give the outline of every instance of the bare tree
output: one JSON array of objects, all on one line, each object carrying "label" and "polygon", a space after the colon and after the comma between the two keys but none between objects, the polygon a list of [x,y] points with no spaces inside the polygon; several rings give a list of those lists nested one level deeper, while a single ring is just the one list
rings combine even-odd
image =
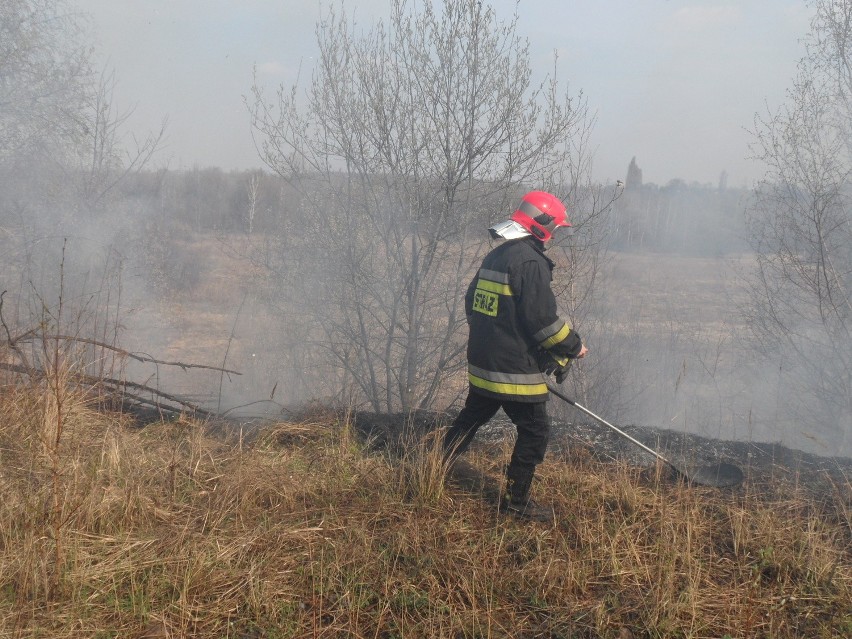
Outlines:
[{"label": "bare tree", "polygon": [[90,49],[81,42],[82,22],[79,15],[72,12],[63,0],[5,0],[0,6],[0,161],[12,154],[30,153],[41,154],[54,152],[79,139],[82,129],[81,113],[85,102],[91,73]]},{"label": "bare tree", "polygon": [[333,9],[318,26],[319,59],[304,104],[297,86],[279,90],[276,99],[268,99],[256,80],[249,105],[262,159],[300,194],[291,213],[307,227],[308,246],[293,241],[280,251],[288,260],[278,271],[302,282],[305,269],[313,276],[303,300],[322,300],[315,313],[322,330],[320,344],[375,410],[409,409],[433,405],[447,376],[464,367],[463,292],[483,250],[487,223],[508,215],[525,187],[548,188],[566,197],[575,187],[569,169],[584,170],[587,137],[591,120],[584,97],[561,94],[553,77],[534,86],[527,42],[516,33],[516,19],[502,24],[484,2],[472,0],[417,3],[393,0],[391,19],[362,34]]},{"label": "bare tree", "polygon": [[247,234],[251,235],[253,231],[254,221],[257,212],[261,174],[255,171],[250,173],[246,186],[246,190],[248,198],[247,209],[245,216]]},{"label": "bare tree", "polygon": [[[128,115],[117,113],[113,106],[114,75],[94,73],[91,62],[92,47],[86,40],[86,18],[63,0],[5,0],[0,5],[0,205],[0,270],[3,290],[9,287],[6,311],[10,324],[24,325],[35,318],[42,331],[65,332],[65,322],[45,316],[56,287],[81,290],[73,304],[59,295],[66,316],[76,311],[76,337],[86,337],[88,345],[117,342],[120,320],[117,308],[114,314],[100,312],[121,297],[120,275],[124,263],[110,247],[106,249],[102,277],[94,276],[99,242],[106,230],[100,225],[95,241],[81,236],[88,230],[81,223],[81,212],[96,209],[124,178],[145,166],[160,143],[162,131],[127,145],[122,130]],[[55,282],[49,267],[61,250],[60,283]],[[107,362],[90,351],[92,366]],[[65,233],[77,236],[70,241],[62,238],[60,250],[57,241]],[[76,241],[88,244],[77,252]]]},{"label": "bare tree", "polygon": [[89,210],[98,208],[122,181],[130,175],[139,173],[146,167],[159,149],[165,134],[167,119],[163,120],[159,130],[147,134],[143,137],[130,136],[129,142],[124,131],[126,123],[133,113],[132,109],[120,112],[116,110],[114,103],[114,93],[116,82],[114,71],[103,71],[96,85],[90,83],[80,116],[82,124],[82,134],[74,146],[74,160],[64,162],[69,178],[77,187],[79,206]]},{"label": "bare tree", "polygon": [[38,200],[57,193],[50,207],[75,211],[96,209],[123,179],[145,167],[159,147],[165,131],[165,120],[159,131],[140,138],[130,138],[123,132],[131,111],[117,112],[114,105],[115,74],[111,72],[95,73],[91,62],[92,46],[86,42],[86,18],[63,0],[9,0],[0,6],[0,170],[8,170],[3,197],[32,205]]},{"label": "bare tree", "polygon": [[852,316],[850,289],[852,285],[852,182],[852,130],[852,64],[848,53],[852,44],[852,2],[819,0],[807,40],[807,51],[784,106],[777,113],[755,118],[754,153],[769,166],[765,179],[759,184],[749,211],[750,235],[757,257],[757,271],[751,282],[750,326],[765,353],[778,358],[781,381],[789,390],[784,407],[803,425],[821,424],[823,432],[833,427],[840,445],[849,438],[848,424],[852,423]]}]

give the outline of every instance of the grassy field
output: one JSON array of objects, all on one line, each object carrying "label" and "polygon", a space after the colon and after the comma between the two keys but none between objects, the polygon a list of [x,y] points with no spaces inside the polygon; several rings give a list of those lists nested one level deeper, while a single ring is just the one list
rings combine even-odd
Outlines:
[{"label": "grassy field", "polygon": [[[660,475],[598,462],[578,451],[566,460],[545,462],[534,490],[559,515],[551,525],[526,524],[500,516],[478,493],[444,481],[428,437],[411,443],[400,457],[364,446],[344,414],[318,413],[295,421],[270,424],[248,438],[185,418],[138,428],[127,415],[96,413],[61,373],[56,371],[41,384],[20,386],[6,379],[0,396],[0,637],[192,638],[401,637],[746,638],[838,638],[852,634],[852,487],[848,481],[816,496],[797,483],[748,484],[725,491],[691,488]],[[496,477],[507,451],[495,443],[472,451],[470,463]]]}]

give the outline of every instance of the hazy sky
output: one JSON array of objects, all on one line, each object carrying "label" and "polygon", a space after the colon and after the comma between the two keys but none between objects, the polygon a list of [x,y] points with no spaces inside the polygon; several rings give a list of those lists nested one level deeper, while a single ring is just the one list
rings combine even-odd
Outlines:
[{"label": "hazy sky", "polygon": [[[624,177],[630,158],[635,156],[647,182],[663,184],[674,178],[715,184],[724,169],[732,186],[748,185],[762,174],[760,166],[746,158],[754,114],[779,107],[794,75],[811,15],[803,0],[519,0],[518,33],[530,40],[534,67],[541,75],[553,69],[553,51],[559,51],[558,79],[574,93],[582,89],[597,117],[593,138],[596,178],[610,181]],[[316,52],[314,25],[321,12],[319,0],[71,0],[90,20],[101,63],[115,69],[118,84],[115,97],[120,108],[136,107],[130,125],[140,133],[157,128],[163,117],[168,117],[168,142],[159,160],[174,168],[217,166],[229,170],[259,166],[243,98],[250,90],[254,64],[264,86],[291,85],[301,64],[307,77]],[[390,0],[344,0],[344,6],[366,29],[374,20],[387,16]],[[507,20],[515,13],[516,0],[491,1],[500,18]]]}]

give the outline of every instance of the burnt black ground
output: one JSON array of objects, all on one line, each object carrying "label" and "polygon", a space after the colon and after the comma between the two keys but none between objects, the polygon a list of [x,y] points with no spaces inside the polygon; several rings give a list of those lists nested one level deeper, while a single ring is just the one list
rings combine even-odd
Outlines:
[{"label": "burnt black ground", "polygon": [[[768,443],[718,440],[682,432],[643,426],[618,426],[621,430],[660,453],[679,468],[684,469],[721,463],[735,464],[744,472],[746,482],[755,485],[780,485],[807,488],[808,492],[835,491],[852,494],[852,459],[845,457],[824,457],[786,447],[779,443]],[[580,452],[602,462],[622,463],[639,468],[654,468],[657,464],[656,458],[625,438],[602,425],[579,421],[572,423],[554,423],[547,458],[568,460]],[[399,453],[425,434],[450,424],[454,415],[421,411],[410,414],[379,414],[366,412],[356,413],[354,417],[355,428],[359,435],[374,448]],[[514,426],[501,412],[478,432],[474,445],[494,445],[514,436]]]}]

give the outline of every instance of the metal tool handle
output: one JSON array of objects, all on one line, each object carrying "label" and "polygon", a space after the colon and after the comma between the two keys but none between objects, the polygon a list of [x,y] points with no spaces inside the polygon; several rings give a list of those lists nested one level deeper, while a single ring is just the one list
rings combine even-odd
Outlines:
[{"label": "metal tool handle", "polygon": [[551,393],[573,406],[602,424],[608,427],[659,459],[670,466],[674,465],[660,453],[652,449],[602,418],[583,406],[554,389],[548,385],[548,388]]}]

